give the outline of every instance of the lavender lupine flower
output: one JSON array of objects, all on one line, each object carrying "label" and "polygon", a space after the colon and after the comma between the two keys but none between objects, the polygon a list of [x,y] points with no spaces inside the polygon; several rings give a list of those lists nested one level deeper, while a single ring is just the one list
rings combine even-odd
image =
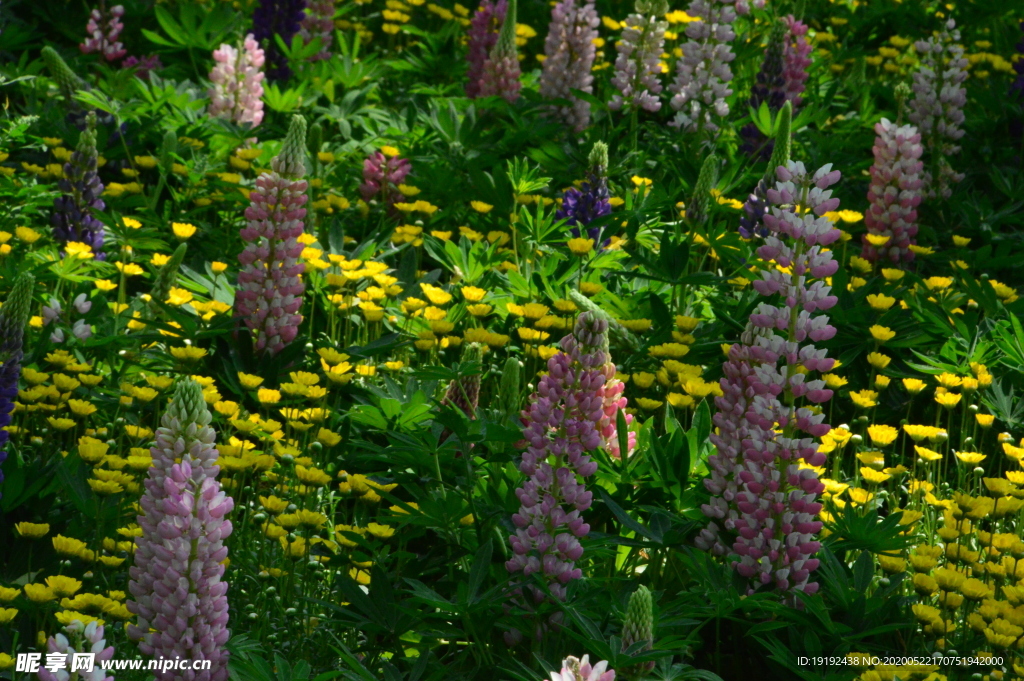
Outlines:
[{"label": "lavender lupine flower", "polygon": [[660,110],[661,102],[658,97],[663,88],[660,78],[661,70],[660,62],[664,47],[664,36],[669,23],[658,19],[668,11],[666,0],[637,0],[634,13],[626,17],[620,40],[616,45],[617,55],[612,83],[619,91],[609,103],[609,108],[616,111],[623,110],[630,112],[642,109],[652,113]]},{"label": "lavender lupine flower", "polygon": [[302,304],[305,287],[300,277],[306,267],[299,259],[304,246],[297,238],[303,234],[304,224],[307,182],[301,179],[305,172],[303,161],[305,150],[306,126],[304,117],[294,116],[280,153],[271,162],[271,172],[264,173],[256,180],[256,190],[250,193],[250,205],[245,212],[248,225],[239,232],[246,246],[238,258],[243,267],[239,273],[235,304],[235,315],[241,318],[253,334],[257,352],[275,355],[295,338],[303,316],[299,313]]},{"label": "lavender lupine flower", "polygon": [[[769,111],[778,112],[786,101],[783,52],[786,27],[780,22],[775,25],[769,37],[761,67],[752,86],[749,107],[756,111],[765,103]],[[743,140],[739,148],[749,157],[765,160],[770,158],[773,148],[773,141],[766,138],[756,124],[752,122],[740,129],[740,136]]]},{"label": "lavender lupine flower", "polygon": [[484,63],[479,85],[480,96],[500,96],[512,103],[518,99],[521,88],[520,76],[521,74],[515,37],[516,25],[516,0],[510,0],[507,12],[496,42]]},{"label": "lavender lupine flower", "polygon": [[556,111],[560,118],[576,132],[580,132],[586,128],[590,119],[590,104],[572,95],[573,89],[588,93],[592,93],[593,81],[592,68],[596,53],[595,40],[598,36],[599,17],[592,1],[588,1],[580,8],[575,0],[563,0],[552,9],[552,17],[545,43],[545,58],[540,83],[540,94],[546,98],[570,100],[571,105],[557,107]]},{"label": "lavender lupine flower", "polygon": [[97,8],[92,9],[87,26],[88,38],[79,47],[83,55],[99,51],[108,62],[112,62],[124,57],[127,53],[123,45],[118,39],[124,27],[121,21],[125,11],[123,5],[117,5],[104,12]]},{"label": "lavender lupine flower", "polygon": [[498,32],[507,14],[508,4],[507,0],[501,0],[492,4],[490,0],[482,0],[471,21],[467,34],[468,45],[467,58],[468,66],[465,90],[467,96],[471,98],[480,97],[480,80],[483,75],[484,65],[498,38]]},{"label": "lavender lupine flower", "polygon": [[143,534],[136,539],[135,564],[129,569],[131,599],[125,605],[139,619],[126,630],[144,654],[157,658],[180,658],[210,660],[212,664],[209,671],[167,671],[155,674],[157,681],[225,681],[228,677],[227,659],[228,621],[227,582],[222,580],[227,549],[222,541],[232,533],[232,523],[224,516],[233,509],[233,499],[222,491],[218,482],[216,436],[200,385],[190,378],[179,382],[150,451],[153,459],[140,503],[142,514],[136,518]]},{"label": "lavender lupine flower", "polygon": [[89,245],[98,260],[106,258],[102,251],[104,236],[104,225],[93,215],[93,211],[102,211],[106,206],[101,197],[104,187],[97,172],[98,155],[96,147],[96,117],[91,112],[87,117],[87,126],[80,136],[77,148],[63,168],[63,176],[57,184],[63,194],[55,199],[51,220],[54,238],[63,246],[70,242],[80,242]]},{"label": "lavender lupine flower", "polygon": [[806,81],[809,76],[808,70],[812,62],[810,55],[813,48],[807,39],[808,26],[790,15],[784,19],[788,29],[783,57],[785,66],[784,71],[786,100],[792,103],[794,112],[798,110],[802,102],[802,94],[806,88]]},{"label": "lavender lupine flower", "polygon": [[321,49],[308,60],[313,61],[325,60],[330,58],[330,48],[333,40],[335,5],[335,0],[307,0],[307,7],[301,23],[299,33],[305,44],[311,43],[316,38],[320,38]]},{"label": "lavender lupine flower", "polygon": [[[597,471],[597,462],[592,460],[589,453],[617,438],[614,432],[617,410],[625,406],[615,375],[615,365],[609,359],[607,340],[608,323],[587,310],[579,316],[572,333],[560,340],[561,351],[547,361],[548,373],[541,379],[527,409],[522,412],[525,450],[518,468],[529,477],[516,492],[521,504],[520,511],[511,517],[518,531],[509,538],[514,555],[506,564],[507,571],[527,577],[540,572],[556,599],[565,600],[567,583],[583,575],[575,563],[584,552],[580,540],[590,529],[581,516],[591,505],[593,496],[582,481]],[[544,601],[544,593],[526,583],[520,583],[513,592],[515,599],[524,597],[535,604]],[[523,636],[517,629],[506,634],[506,641],[513,644]],[[546,625],[538,624],[536,635],[541,636]],[[558,612],[549,624],[558,625]],[[610,420],[612,431],[605,430]]]},{"label": "lavender lupine flower", "polygon": [[402,195],[398,189],[398,185],[402,184],[412,169],[409,161],[396,156],[388,157],[379,151],[372,154],[364,160],[363,169],[364,182],[358,186],[364,201],[369,201],[379,194],[383,203],[390,209],[396,201],[400,200]]},{"label": "lavender lupine flower", "polygon": [[700,129],[718,130],[712,116],[723,117],[729,115],[729,107],[725,98],[732,94],[729,84],[733,75],[729,65],[735,58],[730,42],[736,37],[732,24],[736,17],[735,0],[692,0],[686,13],[698,20],[687,23],[685,31],[689,41],[682,47],[683,55],[678,61],[676,78],[669,88],[672,93],[671,106],[677,113],[671,124],[688,131]]},{"label": "lavender lupine flower", "polygon": [[[571,187],[564,193],[562,204],[555,215],[555,219],[566,219],[567,225],[571,227],[571,233],[575,238],[581,235],[581,227],[586,227],[594,220],[611,213],[610,194],[607,185],[608,147],[604,142],[596,142],[589,157],[588,179],[582,183],[580,188]],[[600,226],[586,229],[588,237],[594,239],[596,243],[602,243]]]},{"label": "lavender lupine flower", "polygon": [[158,55],[154,54],[140,58],[133,56],[127,57],[122,63],[121,68],[126,70],[133,69],[137,77],[148,81],[150,73],[163,68],[162,62],[160,60]]},{"label": "lavender lupine flower", "polygon": [[695,542],[716,555],[729,555],[734,569],[749,581],[748,594],[763,588],[814,593],[819,585],[807,580],[820,561],[811,557],[820,547],[814,536],[822,526],[815,518],[822,506],[815,498],[825,489],[814,470],[800,465],[821,466],[826,459],[815,440],[831,430],[824,418],[800,402],[820,404],[832,397],[823,380],[810,378],[808,372],[831,370],[836,362],[805,340],[818,342],[830,339],[836,332],[825,315],[811,316],[837,304],[825,280],[839,268],[828,247],[840,237],[840,232],[823,213],[839,208],[828,187],[839,181],[840,173],[827,164],[812,175],[797,161],[776,168],[777,184],[766,193],[773,206],[764,219],[770,233],[756,252],[762,260],[779,264],[766,267],[752,287],[765,297],[781,294],[778,306],[763,301],[755,310],[739,342],[731,346],[721,382],[723,396],[715,398],[718,410],[713,419],[719,431],[710,437],[718,452],[709,458],[710,477],[703,482],[713,497],[701,510],[712,520]]},{"label": "lavender lupine flower", "polygon": [[258,43],[264,47],[267,68],[266,73],[268,80],[275,82],[286,82],[291,76],[287,58],[278,48],[274,35],[280,35],[286,45],[290,45],[294,36],[300,31],[302,22],[305,17],[306,0],[261,0],[253,13],[253,28],[252,33]]},{"label": "lavender lupine flower", "polygon": [[[923,163],[920,161],[923,151],[920,134],[913,125],[899,126],[884,118],[874,127],[877,135],[873,149],[875,164],[870,168],[871,181],[867,197],[871,205],[865,216],[866,233],[863,237],[862,256],[870,261],[888,260],[894,263],[913,261],[915,253],[909,249],[918,231],[917,210],[921,197]],[[885,244],[876,247],[869,242],[870,234],[889,238]]]},{"label": "lavender lupine flower", "polygon": [[962,181],[964,174],[953,171],[948,159],[960,151],[960,146],[956,143],[965,133],[960,126],[964,120],[963,108],[966,101],[966,89],[961,85],[966,80],[968,60],[963,56],[964,48],[958,44],[960,33],[955,27],[955,20],[949,19],[944,30],[926,41],[916,41],[915,47],[921,56],[921,66],[914,75],[912,88],[915,96],[911,101],[908,117],[918,127],[928,154],[928,163],[923,174],[925,195],[930,198],[937,196],[948,198],[953,193],[950,184]]},{"label": "lavender lupine flower", "polygon": [[560,672],[551,672],[550,681],[615,681],[616,671],[607,669],[608,661],[601,661],[592,666],[589,661],[589,655],[584,655],[581,660],[571,656],[564,658]]},{"label": "lavender lupine flower", "polygon": [[211,100],[209,112],[212,116],[230,120],[240,125],[248,123],[254,128],[262,122],[264,114],[262,97],[264,74],[261,70],[265,62],[265,54],[251,32],[245,38],[240,49],[224,43],[213,54],[215,65],[209,74],[212,86],[208,92]]},{"label": "lavender lupine flower", "polygon": [[[8,297],[0,311],[0,465],[8,458],[5,449],[10,436],[7,429],[11,422],[11,415],[18,392],[18,384],[23,356],[24,331],[30,316],[34,276],[25,271],[16,278]],[[4,479],[2,470],[0,466],[0,483]]]},{"label": "lavender lupine flower", "polygon": [[[62,668],[52,672],[43,667],[36,673],[40,681],[68,681],[73,678],[77,681],[114,681],[114,677],[108,675],[101,667],[101,663],[112,659],[115,651],[114,646],[107,646],[104,637],[104,626],[92,621],[87,625],[76,618],[64,627],[64,632],[48,638],[46,644],[49,654],[64,653],[66,656],[62,662]],[[75,653],[90,653],[94,654],[92,671],[82,671],[70,672],[73,668],[73,657]]]}]

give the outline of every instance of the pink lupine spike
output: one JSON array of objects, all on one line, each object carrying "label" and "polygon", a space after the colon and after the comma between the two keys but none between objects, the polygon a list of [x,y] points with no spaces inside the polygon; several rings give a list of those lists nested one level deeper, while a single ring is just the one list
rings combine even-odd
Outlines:
[{"label": "pink lupine spike", "polygon": [[[865,224],[868,230],[863,239],[862,256],[870,261],[908,262],[914,259],[914,252],[908,247],[914,243],[918,231],[917,208],[921,201],[923,181],[921,174],[923,169],[921,136],[914,125],[898,126],[884,118],[874,127],[877,135],[873,149],[875,164],[870,168],[871,180],[867,198],[871,206],[865,214]],[[871,244],[868,239],[869,234],[888,238],[888,242],[878,246]]]},{"label": "pink lupine spike", "polygon": [[[789,292],[778,306],[762,301],[751,316],[739,343],[733,344],[723,365],[722,396],[716,398],[717,413],[712,419],[719,430],[710,437],[718,452],[707,459],[711,475],[703,482],[713,497],[701,510],[712,520],[696,541],[698,546],[719,556],[728,556],[735,570],[749,581],[748,593],[773,588],[788,594],[793,591],[816,592],[818,584],[807,580],[819,562],[811,557],[820,545],[814,539],[822,524],[814,519],[822,507],[815,499],[825,489],[814,470],[801,466],[822,466],[826,458],[813,439],[829,433],[823,415],[801,405],[801,395],[813,403],[822,403],[832,397],[823,380],[810,377],[806,371],[830,371],[834,364],[820,349],[801,343],[808,338],[815,342],[829,338],[836,332],[824,315],[812,316],[810,312],[830,309],[837,301],[823,281],[808,282],[812,269],[824,276],[831,270],[832,251],[822,249],[822,244],[835,242],[840,233],[827,217],[818,216],[817,207],[835,207],[829,187],[840,179],[829,163],[811,176],[800,162],[790,162],[775,173],[779,181],[768,194],[774,206],[764,219],[769,232],[758,252],[761,258],[771,257],[775,264],[764,269],[754,288],[764,297]],[[782,266],[804,271],[803,277],[781,270]]]},{"label": "pink lupine spike", "polygon": [[79,46],[81,53],[86,54],[97,52],[101,53],[106,61],[112,62],[124,57],[127,53],[123,45],[118,39],[124,27],[121,20],[125,12],[123,5],[117,5],[104,12],[99,9],[92,9],[87,26],[88,38]]},{"label": "pink lupine spike", "polygon": [[209,111],[212,116],[229,120],[239,125],[248,124],[254,128],[262,122],[264,115],[262,96],[263,89],[265,54],[251,33],[246,36],[240,48],[223,43],[212,55],[216,63],[210,74],[211,87],[209,93],[211,101]]}]

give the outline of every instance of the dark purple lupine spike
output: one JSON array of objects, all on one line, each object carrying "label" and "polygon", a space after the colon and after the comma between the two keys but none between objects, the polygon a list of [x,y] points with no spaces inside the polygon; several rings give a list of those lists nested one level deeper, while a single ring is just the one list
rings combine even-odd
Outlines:
[{"label": "dark purple lupine spike", "polygon": [[468,43],[468,49],[466,58],[468,63],[467,78],[465,89],[466,95],[471,98],[480,97],[480,81],[483,75],[484,65],[498,38],[498,30],[503,24],[508,8],[508,0],[500,0],[496,3],[486,0],[482,0],[472,19],[467,35]]},{"label": "dark purple lupine spike", "polygon": [[[15,281],[11,291],[0,312],[0,465],[7,459],[5,448],[9,438],[7,427],[11,422],[11,415],[18,392],[18,385],[23,355],[24,330],[30,313],[34,276],[28,273],[22,273]],[[0,468],[0,483],[4,478]]]},{"label": "dark purple lupine spike", "polygon": [[294,36],[299,33],[303,19],[305,18],[306,0],[261,0],[253,13],[253,34],[256,40],[260,42],[265,51],[266,61],[266,74],[268,81],[285,82],[290,78],[292,73],[285,55],[281,52],[276,43],[275,35],[280,35],[286,45],[290,45]]},{"label": "dark purple lupine spike", "polygon": [[[555,215],[556,219],[566,219],[574,237],[580,237],[581,229],[596,219],[611,213],[610,196],[606,177],[608,161],[607,145],[602,142],[596,142],[589,158],[588,180],[582,183],[580,189],[572,187],[564,193],[562,205]],[[600,244],[601,226],[587,229],[587,236]]]},{"label": "dark purple lupine spike", "polygon": [[90,246],[97,259],[103,260],[102,248],[104,237],[104,226],[91,212],[105,209],[105,204],[101,197],[104,187],[97,171],[98,154],[96,148],[96,117],[90,113],[85,130],[81,134],[77,148],[63,168],[64,177],[57,183],[63,194],[55,199],[51,222],[54,238],[63,246],[70,242],[81,242]]},{"label": "dark purple lupine spike", "polygon": [[[781,109],[786,100],[786,80],[784,74],[783,44],[786,31],[785,25],[779,21],[771,32],[761,68],[756,77],[756,81],[751,90],[749,106],[757,111],[762,103],[766,103],[770,111],[775,112]],[[770,158],[774,145],[772,140],[767,139],[757,126],[752,122],[741,128],[740,135],[743,141],[739,148],[749,157],[762,160]]]}]

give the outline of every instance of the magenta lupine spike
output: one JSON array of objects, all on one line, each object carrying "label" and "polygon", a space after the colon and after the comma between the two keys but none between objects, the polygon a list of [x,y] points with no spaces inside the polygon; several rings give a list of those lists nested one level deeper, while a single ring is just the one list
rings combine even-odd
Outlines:
[{"label": "magenta lupine spike", "polygon": [[659,19],[667,10],[667,4],[662,0],[638,0],[633,14],[628,15],[624,21],[621,37],[616,45],[617,55],[612,85],[619,91],[608,104],[611,110],[631,112],[642,109],[652,113],[660,110],[661,102],[658,97],[663,88],[660,78],[661,71],[660,62],[668,23]]},{"label": "magenta lupine spike", "polygon": [[677,113],[671,124],[689,132],[701,128],[712,132],[718,129],[713,116],[726,117],[730,110],[725,98],[733,93],[729,86],[733,76],[729,65],[735,58],[731,45],[736,36],[732,24],[736,17],[735,0],[692,0],[686,13],[697,19],[686,24],[685,32],[689,40],[682,48],[683,55],[677,63],[677,75],[669,88],[672,93],[671,106]]},{"label": "magenta lupine spike", "polygon": [[590,119],[590,104],[572,94],[573,89],[588,93],[592,93],[593,83],[592,69],[596,53],[595,40],[598,36],[599,17],[592,1],[586,2],[581,8],[575,0],[562,0],[552,9],[552,17],[545,43],[545,58],[540,83],[540,95],[550,99],[565,99],[571,102],[570,106],[556,107],[556,113],[575,133],[586,129]]},{"label": "magenta lupine spike", "polygon": [[[916,254],[908,247],[914,243],[918,231],[917,208],[921,201],[922,176],[923,164],[920,159],[923,152],[920,135],[914,125],[899,126],[884,118],[874,127],[877,135],[873,149],[875,164],[870,168],[871,181],[867,196],[870,206],[865,215],[866,233],[863,238],[862,256],[870,261],[910,262]],[[869,235],[890,237],[884,245],[874,246],[868,240]]]},{"label": "magenta lupine spike", "polygon": [[296,337],[302,318],[300,313],[305,287],[301,279],[306,266],[299,260],[304,247],[298,238],[303,235],[307,182],[301,179],[305,172],[303,162],[306,134],[305,118],[295,115],[281,151],[271,162],[271,172],[264,173],[256,180],[256,190],[250,193],[250,205],[245,212],[248,225],[239,232],[246,245],[238,258],[243,267],[238,276],[238,287],[235,298],[235,315],[241,318],[253,334],[257,353],[277,354]]},{"label": "magenta lupine spike", "polygon": [[87,26],[87,32],[89,36],[79,47],[81,52],[85,54],[100,52],[109,63],[124,57],[127,53],[123,45],[118,39],[124,27],[121,20],[125,12],[123,5],[117,5],[104,12],[97,8],[92,9]]},{"label": "magenta lupine spike", "polygon": [[201,672],[172,670],[156,673],[156,681],[225,681],[228,677],[226,642],[229,638],[228,619],[227,582],[222,581],[228,551],[223,540],[233,532],[231,522],[224,516],[233,509],[233,499],[222,491],[216,478],[219,472],[212,419],[199,384],[190,378],[177,383],[173,398],[156,433],[155,446],[151,448],[152,462],[140,503],[142,514],[136,518],[143,534],[136,539],[135,564],[129,569],[131,598],[125,606],[139,619],[126,630],[143,653],[154,658],[179,658],[209,660],[212,668]]},{"label": "magenta lupine spike", "polygon": [[308,61],[316,61],[330,59],[330,50],[333,40],[335,5],[335,0],[308,0],[304,17],[300,25],[299,34],[306,45],[316,38],[320,38],[321,48],[317,53],[310,57]]},{"label": "magenta lupine spike", "polygon": [[74,675],[82,681],[114,681],[114,676],[109,676],[101,668],[102,663],[112,659],[115,651],[114,646],[107,646],[104,637],[104,626],[92,621],[87,625],[76,618],[63,628],[65,633],[59,633],[47,639],[46,646],[49,654],[63,653],[65,657],[62,663],[63,669],[51,672],[43,666],[36,674],[41,681],[67,681],[71,676],[67,670],[75,669],[72,663],[76,653],[90,653],[94,655],[92,672],[79,671]]},{"label": "magenta lupine spike", "polygon": [[763,219],[770,233],[756,251],[766,266],[752,288],[765,297],[781,295],[777,305],[762,301],[751,316],[739,343],[733,344],[723,365],[722,396],[715,399],[718,410],[712,420],[719,430],[710,437],[718,452],[708,458],[710,477],[703,481],[713,498],[701,509],[712,520],[696,541],[699,547],[721,556],[728,555],[736,572],[749,580],[749,594],[763,588],[814,593],[819,584],[807,580],[820,561],[811,556],[821,547],[815,536],[822,524],[815,519],[822,506],[815,498],[825,489],[814,470],[801,465],[822,466],[826,459],[815,440],[831,430],[822,415],[801,403],[822,404],[833,396],[823,380],[810,378],[810,372],[829,372],[836,362],[806,340],[818,342],[830,339],[836,332],[824,314],[812,315],[830,308],[838,301],[824,281],[839,269],[828,247],[842,234],[824,214],[839,208],[829,189],[841,176],[827,164],[812,175],[797,161],[776,169],[777,184],[766,192],[773,208]]},{"label": "magenta lupine spike", "polygon": [[808,26],[790,15],[784,19],[788,29],[785,48],[783,53],[786,100],[792,103],[794,115],[802,102],[802,94],[806,88],[806,82],[809,76],[808,70],[812,62],[811,57],[812,47],[807,38]]},{"label": "magenta lupine spike", "polygon": [[965,176],[953,170],[949,163],[949,157],[960,152],[957,142],[965,134],[961,126],[964,121],[963,108],[966,102],[966,89],[961,85],[967,78],[968,61],[964,56],[964,47],[958,44],[960,34],[953,19],[946,23],[944,30],[926,41],[917,41],[914,45],[921,57],[921,64],[913,79],[914,98],[910,101],[908,118],[919,128],[928,156],[928,164],[923,176],[926,197],[931,198],[937,196],[947,198],[952,195],[951,183],[959,183]]},{"label": "magenta lupine spike", "polygon": [[467,34],[467,60],[468,64],[467,81],[465,88],[466,95],[471,98],[480,97],[480,80],[483,75],[484,64],[497,41],[499,29],[503,24],[508,8],[508,0],[500,0],[496,3],[486,0],[482,0],[471,21]]},{"label": "magenta lupine spike", "polygon": [[411,165],[409,161],[397,156],[388,157],[379,151],[372,154],[364,160],[363,169],[364,182],[358,186],[364,201],[369,201],[379,195],[382,203],[392,210],[394,203],[404,198],[397,186],[403,183],[411,170]]},{"label": "magenta lupine spike", "polygon": [[[616,423],[615,412],[625,406],[620,390],[609,394],[609,380],[616,370],[608,355],[608,322],[588,311],[580,315],[571,334],[565,336],[560,343],[561,351],[547,361],[548,373],[542,377],[527,409],[522,412],[525,449],[519,467],[528,478],[516,492],[522,506],[512,519],[518,531],[509,538],[514,556],[505,564],[509,573],[542,574],[554,597],[564,601],[567,583],[583,574],[574,564],[584,552],[579,540],[591,529],[581,514],[591,506],[593,494],[586,490],[585,479],[596,472],[598,464],[591,459],[590,453],[606,444],[601,431],[606,422]],[[520,584],[513,592],[515,598],[539,604],[546,596],[530,584]],[[505,637],[512,644],[521,638],[521,633],[514,630]],[[538,624],[537,636],[542,634],[545,624]],[[606,410],[606,399],[610,397],[610,408]],[[550,624],[558,624],[557,615]]]},{"label": "magenta lupine spike", "polygon": [[518,99],[521,88],[520,78],[521,74],[516,43],[516,0],[510,0],[507,12],[496,42],[484,63],[479,83],[479,96],[500,96],[512,103]]},{"label": "magenta lupine spike", "polygon": [[209,94],[211,101],[209,112],[212,116],[230,120],[240,125],[249,124],[254,128],[262,122],[264,115],[262,96],[263,89],[265,54],[251,32],[245,37],[241,49],[224,43],[212,54],[216,63],[210,74],[211,87]]},{"label": "magenta lupine spike", "polygon": [[616,671],[608,669],[608,661],[601,661],[594,665],[589,664],[589,655],[585,655],[580,659],[570,656],[563,660],[560,672],[551,672],[550,681],[614,681],[616,677]]}]

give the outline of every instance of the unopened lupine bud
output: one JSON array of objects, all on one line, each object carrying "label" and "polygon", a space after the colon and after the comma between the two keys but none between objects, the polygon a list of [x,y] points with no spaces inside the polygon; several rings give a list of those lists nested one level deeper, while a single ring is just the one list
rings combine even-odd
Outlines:
[{"label": "unopened lupine bud", "polygon": [[[622,653],[637,643],[644,643],[643,651],[650,651],[653,647],[653,605],[651,593],[646,586],[641,585],[631,594],[622,631]],[[620,668],[620,672],[628,678],[638,678],[651,671],[655,665],[654,660],[641,664]]]},{"label": "unopened lupine bud", "polygon": [[701,224],[707,220],[712,202],[712,191],[717,182],[718,164],[718,158],[713,154],[709,154],[703,161],[686,214],[687,219],[693,224]]}]

